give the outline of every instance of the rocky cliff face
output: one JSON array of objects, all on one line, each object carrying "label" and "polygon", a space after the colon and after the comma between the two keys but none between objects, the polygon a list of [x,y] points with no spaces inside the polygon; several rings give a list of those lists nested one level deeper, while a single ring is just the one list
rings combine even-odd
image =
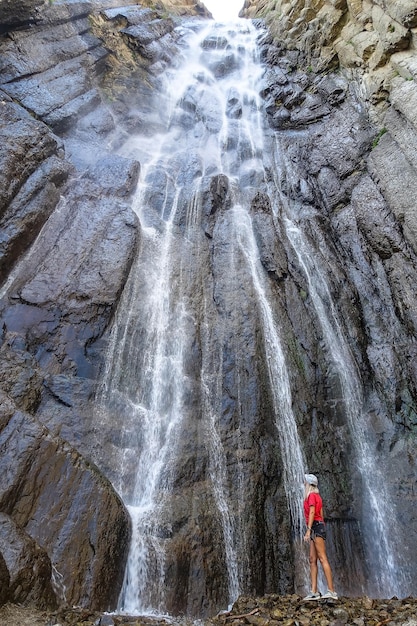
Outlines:
[{"label": "rocky cliff face", "polygon": [[[165,127],[157,106],[165,69],[174,65],[181,37],[179,15],[209,16],[200,2],[120,2],[116,0],[60,2],[2,1],[0,46],[0,229],[1,322],[0,503],[0,600],[53,606],[59,601],[101,609],[114,608],[121,585],[130,533],[128,512],[105,476],[116,482],[123,439],[119,404],[103,427],[95,422],[97,387],[117,306],[143,244],[143,230],[131,203],[139,178],[140,162],[115,153],[133,133],[150,138]],[[262,91],[269,128],[265,151],[282,155],[260,175],[248,167],[244,180],[259,253],[284,337],[298,426],[312,468],[320,468],[336,550],[332,555],[339,584],[351,594],[364,585],[372,563],[357,562],[353,584],[344,568],[355,546],[358,562],[363,555],[368,510],[362,506],[363,478],[358,470],[355,443],[336,357],[332,358],[315,307],[313,290],[288,235],[271,208],[278,194],[280,217],[290,205],[328,282],[328,300],[354,357],[364,395],[364,408],[382,471],[400,515],[393,528],[405,547],[416,545],[415,440],[417,429],[415,348],[417,332],[416,286],[417,222],[413,191],[416,180],[415,34],[416,14],[412,2],[259,2],[245,2],[244,16],[263,17],[270,31],[262,40],[261,57],[267,69]],[[209,284],[208,315],[219,322],[208,335],[223,334],[220,433],[227,451],[230,491],[244,477],[245,499],[233,501],[233,514],[241,525],[246,552],[240,556],[248,590],[258,593],[293,590],[295,561],[291,548],[291,522],[287,509],[275,505],[285,500],[283,460],[277,442],[261,327],[249,304],[255,295],[241,266],[235,266],[236,292],[246,291],[241,318],[227,279],[231,272],[227,257],[232,184],[225,175],[207,175],[203,185],[201,247],[205,256],[204,279]],[[200,421],[204,399],[198,391],[204,324],[191,330],[187,366],[189,409],[173,493],[157,531],[170,546],[167,576],[171,611],[198,614],[223,607],[227,599],[224,551],[215,499],[208,485],[206,436]],[[191,91],[182,101],[178,125],[188,129],[214,126],[210,99],[200,102]],[[148,208],[157,223],[165,201],[163,176],[156,174]],[[179,166],[184,189],[199,175],[199,161],[186,153]],[[242,116],[242,104],[232,92],[226,112],[232,124]],[[234,69],[232,56],[211,68],[220,77]],[[415,564],[404,558],[405,576],[415,581]],[[229,48],[226,39],[206,41],[206,48]],[[185,209],[175,226],[181,234],[186,228]],[[233,153],[238,143],[231,135],[224,148]],[[238,343],[243,357],[232,352]],[[197,301],[198,288],[189,297]]]},{"label": "rocky cliff face", "polygon": [[107,92],[100,85],[107,69],[109,78],[127,60],[124,77],[150,76],[143,93],[151,92],[175,49],[172,19],[162,19],[173,4],[176,13],[210,15],[199,2],[158,4],[163,13],[131,3],[120,11],[112,9],[118,2],[44,2],[24,0],[1,3],[0,70],[0,223],[1,227],[0,264],[2,327],[0,365],[1,408],[0,419],[0,501],[1,519],[0,572],[1,600],[45,607],[65,603],[109,609],[115,606],[122,581],[131,521],[119,497],[91,462],[87,433],[91,431],[91,404],[99,361],[89,354],[109,322],[126,279],[139,239],[138,221],[130,206],[130,197],[138,182],[140,163],[113,155],[105,146],[118,144],[127,131],[142,121],[127,117],[116,132],[117,121],[129,107],[116,96],[121,93],[115,80]]},{"label": "rocky cliff face", "polygon": [[[415,398],[414,353],[414,306],[411,302],[416,264],[416,201],[413,189],[417,179],[415,152],[417,125],[415,102],[417,97],[416,50],[417,8],[415,2],[341,1],[294,2],[259,0],[246,0],[241,16],[264,19],[270,33],[263,59],[271,68],[264,95],[271,127],[277,130],[286,154],[285,176],[291,179],[285,183],[284,195],[302,206],[314,204],[323,206],[319,211],[328,234],[324,237],[310,231],[317,248],[323,248],[325,239],[333,240],[334,252],[343,256],[347,283],[355,286],[348,307],[353,306],[345,319],[353,320],[357,313],[362,319],[356,328],[362,327],[364,334],[358,341],[366,350],[361,379],[368,388],[369,418],[390,461],[387,482],[413,500],[410,477],[415,471],[415,456],[409,445],[415,438],[415,400],[410,404],[405,398]],[[396,322],[385,327],[401,329],[402,339],[386,333],[380,325],[387,312],[385,305],[388,291],[393,299]],[[408,509],[410,529],[415,527],[415,516],[402,500],[396,498],[399,518]],[[393,361],[388,365],[384,344],[399,355],[393,359],[406,365],[402,374]],[[380,401],[374,402],[380,389],[393,423],[385,422]],[[317,442],[320,459],[331,465],[324,446]],[[370,275],[378,276],[375,289],[368,291]],[[343,446],[338,464],[351,449],[349,444]],[[336,433],[338,428],[336,419],[328,426]],[[309,220],[300,213],[300,221]]]},{"label": "rocky cliff face", "polygon": [[[300,61],[312,71],[326,71],[337,68],[353,83],[362,102],[367,104],[372,118],[376,124],[383,125],[383,118],[389,103],[398,108],[398,102],[403,101],[403,107],[415,91],[415,64],[417,9],[413,0],[388,1],[352,0],[324,0],[291,2],[284,0],[273,2],[266,0],[246,0],[240,15],[251,18],[260,17],[264,18],[275,41],[288,50],[301,52]],[[414,114],[400,111],[414,126],[416,121]]]}]

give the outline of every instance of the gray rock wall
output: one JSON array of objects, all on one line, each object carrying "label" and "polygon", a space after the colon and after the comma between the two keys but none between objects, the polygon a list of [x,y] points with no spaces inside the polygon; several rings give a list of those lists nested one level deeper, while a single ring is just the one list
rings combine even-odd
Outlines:
[{"label": "gray rock wall", "polygon": [[351,0],[306,2],[302,0],[295,3],[284,0],[273,2],[266,0],[246,0],[240,15],[247,17],[263,17],[274,41],[284,49],[290,51],[294,65],[305,71],[319,73],[336,68],[350,83],[350,87],[362,103],[374,127],[375,144],[383,133],[387,133],[381,147],[375,149],[369,162],[370,172],[374,180],[381,184],[381,191],[392,209],[403,221],[406,235],[414,249],[416,245],[414,220],[415,208],[414,198],[404,192],[417,173],[412,146],[416,144],[417,63],[416,40],[417,8],[413,0],[401,0],[397,2],[387,2],[368,0]]},{"label": "gray rock wall", "polygon": [[[265,51],[265,60],[271,67],[264,95],[269,120],[287,157],[283,159],[288,177],[283,189],[287,202],[300,204],[300,223],[308,223],[312,204],[322,216],[311,231],[313,247],[324,252],[326,266],[334,254],[339,268],[344,268],[344,279],[333,266],[335,298],[344,320],[351,320],[345,330],[351,345],[361,348],[357,357],[366,391],[369,424],[378,441],[378,462],[385,472],[403,536],[415,533],[414,499],[411,486],[415,472],[416,385],[414,369],[415,307],[413,301],[416,261],[415,212],[416,198],[413,192],[417,179],[415,156],[416,125],[413,104],[417,86],[412,69],[416,61],[414,23],[415,5],[399,2],[394,4],[365,2],[315,3],[260,2],[246,3],[245,15],[262,16],[269,27],[270,36]],[[317,424],[312,419],[311,428],[321,430],[320,422],[332,430],[332,445],[323,432],[318,440],[306,431],[306,437],[316,446],[317,462],[333,469],[334,475],[343,484],[342,468],[354,452],[335,400],[333,407],[323,405],[319,399],[317,405],[323,413]],[[374,44],[372,55],[363,52],[354,60],[343,55],[360,41]],[[353,493],[364,488],[361,480],[350,467],[348,474],[353,482]],[[381,33],[382,24],[393,34],[404,34],[389,45]],[[349,517],[339,501],[334,510],[334,517],[341,520]],[[320,391],[321,398],[341,395],[331,387]],[[358,36],[346,42],[346,32]],[[299,327],[295,336],[305,337]]]},{"label": "gray rock wall", "polygon": [[[109,107],[100,91],[100,81],[109,52],[91,32],[89,16],[97,4],[88,2],[49,2],[4,3],[0,7],[2,21],[0,84],[1,185],[0,222],[2,231],[0,256],[2,335],[0,365],[1,389],[2,487],[1,491],[2,531],[1,562],[2,602],[13,601],[42,607],[65,603],[108,609],[115,608],[122,581],[131,524],[124,506],[109,483],[76,450],[91,456],[85,435],[93,429],[91,400],[100,363],[90,346],[99,339],[110,320],[133,259],[139,238],[137,218],[130,207],[130,197],[138,182],[139,163],[110,154],[105,146],[112,141],[117,113]],[[116,2],[103,2],[96,8],[110,9]]]},{"label": "gray rock wall", "polygon": [[[45,606],[63,601],[103,609],[114,608],[121,584],[129,535],[128,512],[101,472],[114,478],[117,458],[113,453],[121,434],[117,423],[98,433],[94,420],[96,384],[102,369],[111,322],[141,242],[140,224],[130,206],[141,164],[113,153],[133,132],[157,132],[163,125],[154,105],[161,74],[177,53],[176,19],[153,9],[108,2],[13,3],[2,3],[4,33],[0,39],[0,228],[1,325],[0,374],[1,400],[0,436],[5,452],[1,462],[0,507],[4,543],[0,545],[0,599]],[[311,243],[332,278],[330,288],[360,370],[369,422],[400,515],[398,536],[416,545],[415,497],[416,373],[415,369],[417,233],[415,203],[417,128],[415,116],[415,16],[413,3],[296,3],[273,3],[283,15],[279,22],[266,1],[248,5],[246,15],[264,14],[272,32],[261,54],[269,69],[262,94],[270,126],[270,139],[284,154],[281,170],[268,173],[279,185],[282,201],[297,206]],[[320,468],[332,531],[340,541],[340,553],[332,555],[339,583],[352,591],[343,566],[351,557],[347,535],[362,556],[360,524],[365,522],[359,496],[362,481],[353,462],[354,446],[340,399],[340,385],[329,361],[306,281],[293,250],[271,215],[271,200],[263,187],[251,200],[259,252],[274,296],[274,311],[283,324],[298,426],[314,469]],[[222,362],[225,373],[221,430],[228,441],[230,465],[236,469],[243,459],[236,456],[238,435],[245,440],[248,488],[244,513],[235,502],[233,511],[253,538],[248,550],[247,588],[257,593],[292,590],[295,566],[288,512],[276,512],[275,502],[284,500],[282,461],[272,439],[271,400],[258,325],[247,309],[243,324],[233,318],[224,341],[226,347],[237,338],[250,347],[238,370],[244,381],[244,434],[237,430],[237,362],[226,348]],[[222,607],[227,597],[224,563],[212,545],[220,533],[206,481],[206,451],[187,440],[169,515],[175,516],[168,567],[170,608],[196,615]],[[228,269],[215,253],[228,243],[224,215],[230,203],[227,179],[220,177],[206,182],[203,228],[208,271],[214,276],[211,314],[215,320],[236,305],[221,280]],[[188,364],[191,373],[198,369],[201,349],[197,339]],[[359,563],[355,583],[359,589],[366,576],[366,564]],[[190,417],[189,432],[200,438],[197,421]],[[189,3],[176,4],[176,12],[189,11]],[[414,565],[407,563],[407,575],[415,579]],[[201,5],[192,3],[191,12],[201,14]],[[239,116],[239,108],[230,107],[230,117]],[[155,206],[161,201],[156,180]],[[43,573],[33,580],[34,565]]]}]

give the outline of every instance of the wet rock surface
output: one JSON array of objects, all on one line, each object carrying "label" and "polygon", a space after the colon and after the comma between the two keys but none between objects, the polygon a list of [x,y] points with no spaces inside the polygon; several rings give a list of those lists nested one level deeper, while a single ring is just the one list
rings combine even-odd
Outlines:
[{"label": "wet rock surface", "polygon": [[0,547],[9,577],[9,581],[5,585],[5,595],[3,602],[8,600],[17,604],[22,603],[31,604],[38,608],[52,607],[57,605],[57,601],[51,580],[52,568],[50,560],[47,554],[32,537],[24,532],[11,517],[2,513],[0,517],[1,537]]},{"label": "wet rock surface", "polygon": [[[174,53],[173,22],[157,11],[128,1],[119,11],[111,12],[120,2],[52,2],[1,2],[0,127],[1,146],[0,155],[0,266],[2,331],[0,360],[2,467],[1,495],[2,543],[0,550],[1,603],[12,601],[41,608],[67,602],[104,610],[115,606],[121,585],[131,523],[125,508],[112,487],[91,463],[92,403],[103,351],[98,342],[112,317],[139,243],[139,223],[130,203],[140,175],[140,162],[113,154],[113,147],[123,135],[115,132],[117,121],[128,108],[122,99],[109,106],[103,77],[111,75],[112,59],[128,54],[130,61],[125,76],[158,75]],[[101,19],[109,24],[118,43],[111,57],[104,41],[94,34],[91,24]],[[207,15],[204,6],[186,1],[177,13]],[[157,83],[149,80],[146,87],[151,93]],[[129,30],[141,23],[144,33]]]},{"label": "wet rock surface", "polygon": [[[113,154],[134,132],[150,137],[165,127],[154,97],[162,91],[161,75],[179,52],[178,13],[203,13],[199,3],[180,3],[174,17],[165,15],[168,2],[161,7],[103,2],[96,11],[90,2],[21,3],[16,3],[16,17],[3,13],[7,35],[0,40],[1,179],[0,192],[0,269],[2,276],[0,374],[1,397],[0,436],[6,452],[0,463],[0,497],[5,543],[0,560],[0,602],[13,601],[42,607],[60,602],[90,608],[33,614],[7,604],[0,612],[4,624],[85,624],[156,623],[149,620],[93,613],[114,608],[122,580],[130,528],[127,511],[102,473],[116,481],[121,451],[129,441],[132,456],[141,446],[136,430],[121,432],[120,415],[128,411],[122,400],[100,429],[94,422],[95,398],[116,308],[142,244],[141,227],[131,205],[140,172],[140,160]],[[266,153],[279,143],[283,161],[263,173],[249,167],[241,183],[249,198],[256,242],[285,342],[298,424],[309,460],[321,470],[329,517],[329,551],[340,587],[360,589],[368,580],[363,555],[363,513],[353,444],[340,394],[340,382],[328,357],[321,326],[313,313],[312,291],[281,225],[274,217],[267,182],[280,189],[279,212],[293,205],[311,246],[330,278],[329,288],[341,321],[339,330],[350,345],[364,384],[366,409],[381,464],[401,514],[395,526],[401,547],[416,545],[415,440],[417,429],[415,347],[417,316],[415,303],[417,232],[413,190],[416,181],[414,79],[413,59],[403,53],[415,24],[412,8],[404,12],[390,1],[389,14],[402,25],[394,33],[375,10],[372,23],[384,30],[383,48],[372,48],[383,62],[391,49],[397,52],[398,75],[393,81],[383,129],[370,124],[366,106],[343,74],[327,71],[335,67],[333,53],[321,74],[320,54],[329,52],[318,37],[312,62],[307,53],[270,36],[263,38],[261,56],[268,67],[262,92],[269,124]],[[237,498],[230,510],[250,538],[244,552],[246,585],[253,593],[288,592],[294,588],[294,555],[291,550],[291,522],[284,506],[283,463],[276,437],[261,326],[251,304],[254,292],[241,265],[234,266],[235,288],[230,291],[230,213],[234,185],[223,173],[203,179],[201,247],[210,319],[222,321],[220,366],[224,372],[219,429],[227,450],[230,489],[245,484],[244,511]],[[219,518],[207,478],[208,457],[205,432],[199,430],[202,401],[199,372],[203,326],[191,327],[187,352],[188,436],[181,443],[174,495],[161,513],[157,531],[170,547],[168,559],[169,604],[178,614],[209,615],[212,607],[227,605],[227,584]],[[261,600],[241,599],[230,614],[219,615],[206,623],[299,624],[375,626],[387,623],[415,625],[415,601],[342,600],[336,607],[302,607],[298,598],[267,597]],[[192,132],[217,132],[222,124],[208,88],[204,93],[186,92],[173,123]],[[233,124],[242,117],[244,104],[232,89],[226,106],[231,130],[223,148],[231,153],[239,147],[243,160],[251,160],[251,145],[233,135]],[[185,151],[168,172],[187,191],[201,171],[201,161]],[[148,211],[160,227],[167,181],[159,171],[147,193]],[[240,58],[229,53],[209,67],[220,80],[239,67]],[[320,14],[321,23],[344,16],[345,4],[332,2],[334,10]],[[208,37],[201,50],[227,50],[229,40]],[[174,227],[182,234],[187,228],[185,193]],[[355,580],[349,579],[344,565],[352,559],[351,545],[356,545]],[[415,564],[408,559],[403,572],[415,582]],[[22,558],[12,560],[7,552],[13,539]],[[188,252],[177,248],[178,269]],[[201,283],[196,281],[191,300],[201,293]],[[240,344],[241,358],[229,347]],[[355,43],[369,57],[358,36]],[[380,81],[374,99],[380,102]],[[43,574],[33,579],[33,567]]]},{"label": "wet rock surface", "polygon": [[[92,600],[92,607],[111,606],[116,600],[121,574],[118,564],[124,559],[129,539],[129,520],[123,506],[108,482],[103,479],[95,468],[88,465],[81,456],[62,439],[52,436],[36,418],[19,410],[9,398],[1,393],[1,413],[2,419],[0,437],[2,447],[7,441],[7,451],[1,457],[2,477],[0,487],[1,510],[8,515],[1,514],[2,542],[1,549],[10,577],[7,599],[40,607],[54,606],[70,597],[82,602],[84,594]],[[111,588],[115,590],[112,599],[109,593]],[[52,562],[55,570],[52,578]],[[48,520],[45,524],[45,510]]]}]

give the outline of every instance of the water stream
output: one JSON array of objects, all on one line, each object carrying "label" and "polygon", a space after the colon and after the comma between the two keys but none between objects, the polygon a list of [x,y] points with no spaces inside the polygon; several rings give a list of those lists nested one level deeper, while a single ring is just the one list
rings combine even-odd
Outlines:
[{"label": "water stream", "polygon": [[[175,598],[183,592],[171,588],[177,578],[183,586],[200,584],[202,599],[212,583],[200,573],[211,558],[219,590],[212,603],[233,602],[240,593],[257,593],[259,576],[252,573],[253,558],[265,561],[253,536],[255,508],[261,483],[252,482],[275,444],[279,454],[286,513],[291,527],[293,557],[299,555],[303,528],[302,481],[306,466],[296,420],[280,322],[273,306],[270,282],[262,264],[251,214],[251,201],[257,190],[266,186],[264,127],[264,118],[259,93],[263,71],[257,53],[257,31],[249,21],[239,21],[234,24],[204,24],[197,22],[183,25],[182,57],[165,76],[165,91],[158,96],[165,128],[152,137],[132,137],[120,151],[141,161],[142,171],[135,208],[141,223],[141,247],[119,306],[110,339],[107,366],[99,396],[102,419],[111,423],[113,413],[123,414],[123,432],[113,451],[120,471],[113,481],[132,515],[132,541],[118,610],[130,613],[166,614],[179,606],[196,615],[206,605],[192,606]],[[287,217],[286,232],[306,276],[315,310],[341,383],[347,415],[357,449],[360,471],[370,476],[371,451],[361,434],[364,424],[360,378],[346,344],[322,274],[317,269],[300,229]],[[369,480],[365,486],[381,548],[374,566],[381,573],[380,588],[396,591],[391,585],[395,564],[388,544],[384,510],[378,504],[387,494],[373,492]],[[248,372],[259,370],[260,353],[265,364],[259,383],[268,387],[274,428],[262,441],[253,441],[251,422],[262,404]],[[182,529],[199,544],[194,556],[186,554],[178,537]],[[223,197],[218,207],[207,204],[214,182]],[[300,587],[305,583],[305,567],[299,564],[294,583]],[[204,542],[204,547],[203,566],[196,555]],[[269,493],[261,506],[271,508]],[[189,460],[186,471],[179,466],[184,458]],[[210,519],[211,531],[204,529],[205,519]],[[272,535],[285,532],[282,528],[271,531]],[[253,466],[254,449],[259,459]]]},{"label": "water stream", "polygon": [[[291,405],[291,392],[277,325],[268,301],[267,290],[250,219],[247,190],[264,178],[262,158],[263,138],[261,106],[258,83],[263,71],[257,58],[256,31],[251,23],[240,21],[235,25],[211,25],[196,30],[194,25],[186,37],[185,60],[167,78],[166,93],[167,131],[149,140],[142,137],[128,141],[123,153],[138,156],[142,164],[142,179],[135,205],[142,224],[141,250],[120,305],[113,330],[100,402],[107,409],[116,399],[125,414],[125,432],[129,433],[131,443],[119,452],[122,471],[117,486],[132,515],[132,541],[119,609],[128,612],[166,612],[165,581],[166,498],[175,480],[176,457],[183,437],[187,437],[190,394],[188,387],[187,354],[192,351],[197,325],[200,330],[202,347],[200,380],[203,429],[207,440],[209,476],[221,526],[227,572],[228,603],[236,599],[248,578],[247,545],[251,540],[241,520],[242,511],[234,511],[234,500],[244,503],[246,482],[243,460],[238,461],[237,478],[231,483],[222,427],[223,347],[233,331],[224,320],[224,332],[211,333],[210,318],[213,285],[204,277],[204,267],[208,261],[201,226],[201,185],[206,175],[226,174],[231,188],[230,211],[219,221],[229,264],[230,274],[219,277],[225,293],[242,289],[258,309],[274,405],[276,429],[283,457],[285,490],[295,533],[299,539],[302,527],[301,488],[304,462]],[[243,277],[237,272],[241,265],[248,291],[238,283]],[[239,412],[244,415],[243,400],[238,400]],[[237,363],[236,370],[244,375],[244,365]],[[197,118],[197,123],[190,124],[186,116]],[[224,303],[229,312],[235,305],[231,302]],[[236,311],[237,316],[244,322],[244,312]],[[243,391],[243,381],[237,381],[237,388]],[[199,294],[202,301],[196,306],[195,300]],[[236,345],[237,360],[241,347]]]},{"label": "water stream", "polygon": [[304,524],[304,517],[302,503],[302,497],[303,469],[306,465],[292,407],[291,388],[277,323],[274,319],[264,279],[264,270],[259,260],[259,254],[250,217],[246,211],[236,207],[234,211],[236,231],[233,236],[249,269],[256,296],[256,303],[260,310],[264,335],[265,355],[273,398],[278,436],[279,436],[284,468],[284,484],[294,530],[297,537],[301,537]]},{"label": "water stream", "polygon": [[[360,371],[352,351],[330,289],[331,278],[328,274],[325,245],[320,238],[320,226],[315,224],[314,211],[309,215],[300,216],[299,209],[296,204],[292,205],[279,191],[278,183],[272,194],[279,192],[275,205],[283,208],[282,219],[288,239],[298,260],[299,267],[306,277],[309,295],[321,328],[332,371],[340,382],[341,401],[351,435],[362,484],[361,498],[363,510],[363,520],[362,529],[367,567],[367,592],[377,597],[401,597],[409,583],[397,556],[400,552],[399,539],[391,532],[392,509],[391,500],[382,469],[376,457],[377,442],[371,428]],[[291,164],[287,163],[285,156],[277,144],[275,167],[275,182],[284,172],[287,183],[292,185]],[[315,247],[303,231],[303,225],[315,231],[319,242]]]},{"label": "water stream", "polygon": [[390,597],[394,595],[401,596],[402,583],[399,564],[395,558],[395,540],[390,533],[390,518],[392,514],[389,494],[375,456],[375,448],[372,444],[373,437],[369,427],[369,421],[364,404],[364,396],[360,374],[346,337],[329,289],[323,265],[314,259],[314,254],[300,228],[293,221],[285,219],[286,231],[307,280],[310,295],[322,328],[324,340],[331,359],[340,382],[343,404],[353,441],[359,469],[363,482],[362,498],[366,509],[366,517],[373,522],[368,528],[364,527],[370,575],[373,579],[368,581],[369,588],[374,595]]}]

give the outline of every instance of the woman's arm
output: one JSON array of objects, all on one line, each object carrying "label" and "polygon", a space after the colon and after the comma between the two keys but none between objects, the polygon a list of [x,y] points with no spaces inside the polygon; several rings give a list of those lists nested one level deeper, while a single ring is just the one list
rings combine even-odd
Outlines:
[{"label": "woman's arm", "polygon": [[315,505],[310,505],[309,510],[308,525],[307,530],[304,537],[304,541],[309,541],[311,533],[311,530],[314,519],[315,513]]}]

